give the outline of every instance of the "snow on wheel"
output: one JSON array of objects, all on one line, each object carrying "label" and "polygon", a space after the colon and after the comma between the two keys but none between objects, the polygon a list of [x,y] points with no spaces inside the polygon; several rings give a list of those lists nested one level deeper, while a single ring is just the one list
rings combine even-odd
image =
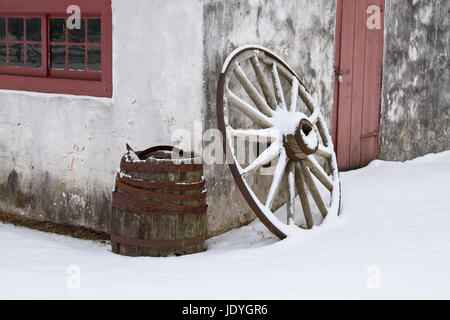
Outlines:
[{"label": "snow on wheel", "polygon": [[340,206],[340,184],[335,153],[325,120],[313,98],[294,71],[279,57],[267,49],[259,46],[252,45],[238,48],[225,60],[220,76],[217,91],[217,109],[218,125],[223,135],[225,152],[232,155],[232,161],[229,165],[237,186],[254,212],[267,228],[282,239],[299,228],[310,229],[315,225],[319,225],[328,214],[338,215]]}]

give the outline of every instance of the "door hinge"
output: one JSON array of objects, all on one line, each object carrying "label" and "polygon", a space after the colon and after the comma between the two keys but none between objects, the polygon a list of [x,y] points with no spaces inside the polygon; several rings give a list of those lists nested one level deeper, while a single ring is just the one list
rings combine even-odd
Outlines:
[{"label": "door hinge", "polygon": [[365,138],[369,138],[378,136],[378,131],[375,130],[367,133],[362,134],[360,137],[361,139]]},{"label": "door hinge", "polygon": [[350,70],[348,69],[344,69],[336,68],[335,66],[335,73],[337,76],[342,75],[349,74],[350,72]]}]

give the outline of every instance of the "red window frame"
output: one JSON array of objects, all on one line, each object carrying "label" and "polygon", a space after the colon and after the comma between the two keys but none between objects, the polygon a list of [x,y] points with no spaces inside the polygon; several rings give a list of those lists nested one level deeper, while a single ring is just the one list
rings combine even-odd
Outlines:
[{"label": "red window frame", "polygon": [[[6,44],[6,49],[8,50],[9,45],[15,43],[24,44],[24,67],[12,67],[8,65],[8,54],[7,57],[7,64],[0,66],[0,78],[2,74],[22,75],[39,76],[46,76],[46,72],[47,64],[46,66],[47,59],[43,58],[47,56],[47,49],[46,42],[47,42],[45,30],[46,27],[44,21],[46,16],[33,14],[25,15],[9,15],[7,14],[5,15],[0,12],[0,17],[11,18],[22,18],[24,26],[24,40],[8,40],[8,19],[5,20],[6,26],[6,36],[7,36],[5,40],[0,40],[0,44]],[[41,68],[34,68],[26,66],[26,60],[27,56],[26,51],[27,44],[41,44],[41,60],[42,64]],[[41,18],[41,41],[28,41],[26,38],[26,20],[31,18]]]},{"label": "red window frame", "polygon": [[[73,43],[69,42],[69,32],[66,27],[66,31],[65,42],[51,42],[50,37],[50,28],[48,27],[46,36],[48,40],[48,44],[47,49],[50,53],[50,45],[64,45],[66,48],[66,68],[68,65],[68,46],[85,46],[85,71],[74,70],[64,69],[66,70],[48,68],[48,73],[50,77],[63,78],[78,79],[97,80],[101,80],[101,72],[87,70],[87,52],[89,47],[102,47],[101,44],[102,42],[99,44],[88,43],[87,36],[87,24],[85,27],[85,41],[82,43]],[[82,14],[80,19],[85,19],[82,21],[86,21],[91,18],[102,18],[98,15],[94,14]],[[46,23],[50,26],[50,19],[60,18],[67,19],[67,15],[48,15]],[[49,65],[51,63],[46,63]]]},{"label": "red window frame", "polygon": [[[21,0],[1,0],[0,5],[0,16],[25,18],[36,17],[41,17],[42,68],[0,66],[0,89],[30,91],[36,92],[84,95],[100,97],[112,97],[113,90],[112,85],[112,29],[111,0]],[[81,18],[87,19],[92,18],[101,18],[101,43],[91,46],[101,46],[101,71],[54,70],[49,68],[49,61],[50,57],[49,50],[50,46],[49,29],[49,19],[56,17],[68,18],[67,8],[72,5],[78,5],[81,10]],[[87,44],[87,39],[85,36],[85,49],[92,44]],[[65,45],[70,45],[67,38]],[[25,37],[23,42],[28,42]]]}]

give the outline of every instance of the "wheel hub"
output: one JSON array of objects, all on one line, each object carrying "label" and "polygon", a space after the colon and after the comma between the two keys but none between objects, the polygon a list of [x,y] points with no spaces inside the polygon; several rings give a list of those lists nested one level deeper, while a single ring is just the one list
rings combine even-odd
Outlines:
[{"label": "wheel hub", "polygon": [[301,160],[305,158],[309,155],[314,154],[317,150],[319,145],[318,136],[312,123],[308,119],[304,118],[300,120],[300,121],[296,130],[294,134],[285,134],[283,137],[284,144],[288,157],[292,160],[297,161]]}]

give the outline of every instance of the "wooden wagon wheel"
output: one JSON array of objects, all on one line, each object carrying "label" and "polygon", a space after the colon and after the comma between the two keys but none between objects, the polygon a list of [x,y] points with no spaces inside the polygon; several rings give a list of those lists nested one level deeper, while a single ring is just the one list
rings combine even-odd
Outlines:
[{"label": "wooden wagon wheel", "polygon": [[[318,224],[329,214],[338,215],[340,206],[340,185],[336,159],[331,139],[324,119],[316,103],[297,75],[286,63],[273,53],[262,47],[252,45],[238,48],[225,60],[220,76],[217,91],[217,110],[218,124],[223,136],[224,152],[231,152],[233,161],[229,165],[234,178],[241,192],[256,215],[269,229],[281,239],[300,228],[309,229]],[[235,147],[237,139],[263,138],[267,140],[266,148],[247,164],[238,153],[244,148],[250,148],[248,142]],[[255,191],[247,179],[259,174],[275,161],[265,195]],[[287,216],[283,222],[274,215],[276,199],[287,206]],[[282,182],[286,183],[284,199],[280,194]]]}]

